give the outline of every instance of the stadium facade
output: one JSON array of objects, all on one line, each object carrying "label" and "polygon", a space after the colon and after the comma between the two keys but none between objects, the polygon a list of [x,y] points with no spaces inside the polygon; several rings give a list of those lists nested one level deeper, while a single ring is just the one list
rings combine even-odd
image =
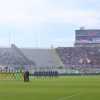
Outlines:
[{"label": "stadium facade", "polygon": [[42,49],[24,48],[19,48],[13,44],[12,43],[11,48],[0,48],[0,68],[5,70],[6,69],[19,69],[19,68],[31,70],[57,70],[62,73],[80,73],[84,74],[89,73],[100,73],[100,30],[91,30],[79,29],[81,30],[76,30],[75,42],[75,46],[73,47],[61,47],[49,49]]}]

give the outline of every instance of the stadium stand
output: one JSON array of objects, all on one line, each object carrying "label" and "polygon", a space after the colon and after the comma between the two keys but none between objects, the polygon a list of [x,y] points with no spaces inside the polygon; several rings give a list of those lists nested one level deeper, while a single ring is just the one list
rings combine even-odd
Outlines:
[{"label": "stadium stand", "polygon": [[55,53],[57,52],[51,49],[24,49],[26,48],[22,49],[21,50],[26,57],[31,60],[35,62],[36,64],[37,65],[33,67],[38,67],[51,68],[55,68],[60,66],[64,66],[63,65],[58,55],[58,54]]},{"label": "stadium stand", "polygon": [[100,68],[100,48],[95,48],[97,47],[93,48],[95,47],[69,47],[65,48],[61,47],[63,48],[57,48],[56,51],[57,51],[59,56],[60,56],[62,61],[66,68],[67,67],[72,67],[72,68],[76,67],[74,68],[79,67],[83,67],[81,68],[86,67],[94,67],[92,68],[96,67],[94,68]]},{"label": "stadium stand", "polygon": [[30,65],[34,63],[29,62],[27,59],[26,60],[24,56],[19,53],[19,52],[15,50],[16,49],[12,47],[10,48],[0,48],[0,65],[2,66],[6,66],[6,68],[9,64],[9,66],[13,66],[18,65],[16,66],[21,65],[29,65],[30,63]]},{"label": "stadium stand", "polygon": [[59,72],[63,73],[67,72],[65,73],[100,73],[100,48],[98,47],[61,47],[54,49],[39,49],[23,48],[19,48],[14,45],[12,45],[11,48],[0,48],[0,70],[14,69],[18,70],[19,69],[22,67],[24,70],[29,68],[31,71],[33,68],[34,72],[40,72],[56,71],[60,70]]},{"label": "stadium stand", "polygon": [[62,62],[59,57],[55,50],[56,49],[33,49],[21,48],[21,49],[17,47],[13,44],[12,43],[11,48],[0,48],[0,68],[7,68],[9,67],[11,69],[20,69],[18,68],[23,67],[23,69],[28,69],[28,67],[36,68],[39,69],[37,68],[50,69],[50,70],[53,69],[60,67],[58,66],[63,66]]},{"label": "stadium stand", "polygon": [[57,48],[56,50],[61,59],[63,63],[66,68],[77,69],[80,71],[78,72],[85,73],[95,73],[100,72],[100,48],[96,47],[65,47],[63,48],[62,46],[61,48]]},{"label": "stadium stand", "polygon": [[19,55],[23,57],[23,60],[25,60],[27,64],[25,65],[29,64],[27,65],[35,65],[35,62],[31,60],[30,60],[23,54],[19,48],[18,48],[13,44],[12,43],[12,48],[15,52],[19,53]]}]

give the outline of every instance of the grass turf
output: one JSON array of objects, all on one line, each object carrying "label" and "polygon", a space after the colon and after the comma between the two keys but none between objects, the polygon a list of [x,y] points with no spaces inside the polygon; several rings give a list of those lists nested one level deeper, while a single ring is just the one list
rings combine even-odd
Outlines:
[{"label": "grass turf", "polygon": [[49,78],[43,79],[40,78],[36,79],[30,79],[32,80],[28,83],[24,83],[23,81],[17,81],[13,80],[9,81],[0,80],[0,100],[100,100],[100,76],[70,76],[68,77]]}]

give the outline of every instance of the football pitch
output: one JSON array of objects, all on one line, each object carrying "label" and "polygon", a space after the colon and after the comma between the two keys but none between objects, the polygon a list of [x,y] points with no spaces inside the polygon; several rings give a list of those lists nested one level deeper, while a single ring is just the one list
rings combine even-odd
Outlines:
[{"label": "football pitch", "polygon": [[66,77],[50,78],[31,78],[30,82],[29,83],[25,83],[22,81],[14,80],[8,81],[4,80],[0,80],[0,100],[100,100],[100,76],[64,76]]}]

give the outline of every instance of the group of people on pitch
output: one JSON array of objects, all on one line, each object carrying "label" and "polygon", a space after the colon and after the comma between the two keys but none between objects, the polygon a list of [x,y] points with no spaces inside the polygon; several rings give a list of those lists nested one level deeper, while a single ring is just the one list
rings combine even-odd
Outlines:
[{"label": "group of people on pitch", "polygon": [[[42,71],[44,72],[38,71],[40,72],[34,72],[34,76],[38,76],[36,77],[40,76],[38,77],[43,76],[47,76],[51,77],[58,76],[58,72],[56,71],[46,71],[48,72]],[[29,78],[30,74],[29,71],[25,71],[24,74],[24,82],[29,82]]]}]

